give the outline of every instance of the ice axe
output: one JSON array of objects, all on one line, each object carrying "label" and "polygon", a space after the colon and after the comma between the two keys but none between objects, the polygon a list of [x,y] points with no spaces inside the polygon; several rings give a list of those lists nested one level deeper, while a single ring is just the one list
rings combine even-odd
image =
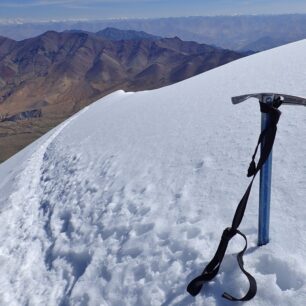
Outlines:
[{"label": "ice axe", "polygon": [[[277,130],[277,126],[281,113],[278,108],[283,104],[306,106],[306,98],[274,93],[258,93],[232,97],[233,104],[237,104],[251,98],[255,98],[259,100],[260,110],[262,114],[261,127],[261,132],[249,167],[247,176],[251,178],[250,182],[236,209],[231,226],[226,228],[223,232],[218,247],[214,256],[204,269],[201,274],[190,281],[186,289],[193,297],[199,294],[204,284],[213,280],[218,273],[229,243],[237,234],[244,239],[245,245],[241,251],[237,254],[237,261],[240,269],[247,278],[249,282],[249,288],[246,294],[242,297],[236,297],[226,292],[221,296],[230,301],[249,301],[256,295],[257,289],[257,284],[255,278],[245,269],[243,258],[244,254],[247,249],[247,237],[238,229],[241,223],[247,206],[248,200],[256,175],[260,172],[259,218],[258,241],[259,246],[269,243],[269,227],[270,205],[271,185],[272,163],[272,150]],[[260,155],[257,162],[255,160],[260,145]]]},{"label": "ice axe", "polygon": [[[259,205],[258,233],[258,244],[259,246],[267,244],[269,241],[269,230],[270,210],[271,188],[272,166],[272,150],[270,154],[260,171]],[[238,96],[232,97],[232,103],[237,104],[242,102],[250,98],[256,98],[261,102],[273,106],[277,106],[277,107],[281,104],[306,106],[306,99],[301,97],[294,96],[276,93],[257,93],[255,94],[249,94]],[[269,126],[270,115],[267,113],[262,113],[261,118],[261,131],[265,130]],[[261,147],[262,150],[262,144]]]}]

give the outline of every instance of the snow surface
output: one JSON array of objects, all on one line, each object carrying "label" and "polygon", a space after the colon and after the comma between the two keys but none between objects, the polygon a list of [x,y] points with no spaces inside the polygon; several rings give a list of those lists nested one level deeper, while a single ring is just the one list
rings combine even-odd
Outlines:
[{"label": "snow surface", "polygon": [[[218,276],[195,299],[186,293],[186,284],[199,274],[215,252],[223,229],[230,225],[235,209],[249,182],[245,175],[260,130],[260,116],[258,104],[255,100],[232,106],[230,99],[234,95],[264,91],[306,96],[306,41],[304,40],[236,61],[174,85],[157,90],[135,93],[116,92],[98,101],[72,117],[0,166],[0,305],[11,305],[231,305],[220,296],[225,291],[237,296],[246,294],[248,282],[237,266],[235,255],[244,243],[237,237],[231,243]],[[258,181],[254,186],[245,216],[240,228],[249,238],[249,248],[245,257],[245,267],[257,278],[258,294],[247,305],[306,305],[306,207],[306,171],[305,152],[306,108],[282,106],[283,115],[280,120],[274,151],[274,159],[270,243],[260,248],[256,246],[257,239]]]}]

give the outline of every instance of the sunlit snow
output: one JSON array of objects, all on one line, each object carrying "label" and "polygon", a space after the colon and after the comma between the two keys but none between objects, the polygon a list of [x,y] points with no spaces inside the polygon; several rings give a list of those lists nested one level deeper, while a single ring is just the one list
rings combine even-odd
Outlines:
[{"label": "sunlit snow", "polygon": [[[235,209],[249,182],[245,175],[260,131],[260,115],[258,103],[253,99],[233,107],[229,98],[235,95],[256,92],[275,92],[306,96],[306,41],[301,41],[236,61],[174,85],[157,90],[135,93],[116,92],[100,100],[78,113],[0,166],[0,305],[110,305],[114,306],[185,305],[231,305],[220,296],[225,290],[236,296],[244,296],[248,283],[238,267],[235,256],[244,242],[238,237],[231,242],[218,276],[195,299],[187,294],[186,287],[189,281],[200,273],[215,252],[223,229],[230,225]],[[245,257],[245,267],[257,279],[258,291],[256,297],[246,304],[251,306],[306,305],[306,159],[306,107],[283,106],[273,153],[273,173],[270,234],[271,242],[263,247],[257,247],[258,181],[254,185],[245,216],[240,228],[248,237],[249,247]]]}]

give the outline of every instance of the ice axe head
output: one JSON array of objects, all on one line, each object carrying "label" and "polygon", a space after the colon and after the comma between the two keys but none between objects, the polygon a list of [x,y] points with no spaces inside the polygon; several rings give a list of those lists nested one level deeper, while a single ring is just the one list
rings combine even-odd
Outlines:
[{"label": "ice axe head", "polygon": [[231,99],[233,104],[238,104],[250,98],[255,98],[259,100],[261,102],[271,104],[275,103],[291,105],[299,105],[306,106],[306,98],[295,96],[276,93],[255,93],[253,94],[249,94],[238,96],[232,97]]}]

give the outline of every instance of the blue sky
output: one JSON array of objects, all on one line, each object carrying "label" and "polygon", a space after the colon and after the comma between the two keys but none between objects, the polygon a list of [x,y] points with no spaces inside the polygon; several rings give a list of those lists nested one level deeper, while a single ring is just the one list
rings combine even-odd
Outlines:
[{"label": "blue sky", "polygon": [[306,0],[0,0],[0,19],[17,18],[32,20],[67,19],[80,19],[84,18],[89,19],[122,18],[161,17],[201,15],[254,14],[259,14],[306,13]]}]

